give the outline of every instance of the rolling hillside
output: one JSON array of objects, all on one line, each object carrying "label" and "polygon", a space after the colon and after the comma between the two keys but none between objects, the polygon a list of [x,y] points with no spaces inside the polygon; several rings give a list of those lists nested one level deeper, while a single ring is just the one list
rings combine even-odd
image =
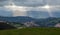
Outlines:
[{"label": "rolling hillside", "polygon": [[43,18],[37,19],[30,17],[24,16],[12,17],[4,17],[0,16],[0,21],[5,21],[11,23],[9,24],[13,23],[14,25],[17,24],[23,24],[24,26],[25,22],[27,24],[28,22],[30,26],[32,22],[33,25],[39,25],[39,27],[53,27],[57,24],[60,23],[60,18],[55,17]]},{"label": "rolling hillside", "polygon": [[17,29],[13,30],[15,29],[9,30],[0,30],[0,35],[60,35],[60,28],[24,28],[22,29]]}]

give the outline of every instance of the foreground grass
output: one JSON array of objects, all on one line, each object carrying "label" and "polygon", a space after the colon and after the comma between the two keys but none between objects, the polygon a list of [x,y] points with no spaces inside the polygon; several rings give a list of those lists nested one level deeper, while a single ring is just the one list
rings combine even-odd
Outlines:
[{"label": "foreground grass", "polygon": [[10,30],[0,30],[0,35],[60,35],[60,28],[24,28],[22,29],[16,29],[12,30],[14,29]]}]

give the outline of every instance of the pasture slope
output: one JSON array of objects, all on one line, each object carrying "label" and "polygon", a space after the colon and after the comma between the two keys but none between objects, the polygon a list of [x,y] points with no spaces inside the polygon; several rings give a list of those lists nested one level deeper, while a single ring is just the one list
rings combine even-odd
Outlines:
[{"label": "pasture slope", "polygon": [[60,35],[60,28],[24,28],[22,29],[17,29],[5,30],[0,30],[0,35]]}]

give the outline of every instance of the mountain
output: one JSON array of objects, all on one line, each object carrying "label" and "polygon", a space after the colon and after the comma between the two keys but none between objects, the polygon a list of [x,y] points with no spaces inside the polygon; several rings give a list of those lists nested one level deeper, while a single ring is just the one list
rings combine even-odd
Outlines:
[{"label": "mountain", "polygon": [[22,22],[33,21],[34,19],[30,17],[24,16],[12,17],[1,17],[0,15],[0,21],[4,21],[11,22]]},{"label": "mountain", "polygon": [[[54,27],[54,25],[57,25],[55,24],[60,23],[60,18],[52,17],[47,18],[43,18],[37,19],[25,16],[21,16],[13,17],[4,17],[0,16],[0,21],[12,22],[13,24],[20,24],[30,27],[32,26],[37,27]],[[14,22],[15,22],[16,23],[14,23]]]}]

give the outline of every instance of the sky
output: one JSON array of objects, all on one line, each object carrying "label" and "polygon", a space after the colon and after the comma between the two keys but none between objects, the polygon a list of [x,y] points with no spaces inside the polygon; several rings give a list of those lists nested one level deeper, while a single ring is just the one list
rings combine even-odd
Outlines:
[{"label": "sky", "polygon": [[60,17],[60,0],[0,0],[0,16],[5,16],[9,17],[16,16],[27,16],[35,18],[40,18],[53,17]]}]

